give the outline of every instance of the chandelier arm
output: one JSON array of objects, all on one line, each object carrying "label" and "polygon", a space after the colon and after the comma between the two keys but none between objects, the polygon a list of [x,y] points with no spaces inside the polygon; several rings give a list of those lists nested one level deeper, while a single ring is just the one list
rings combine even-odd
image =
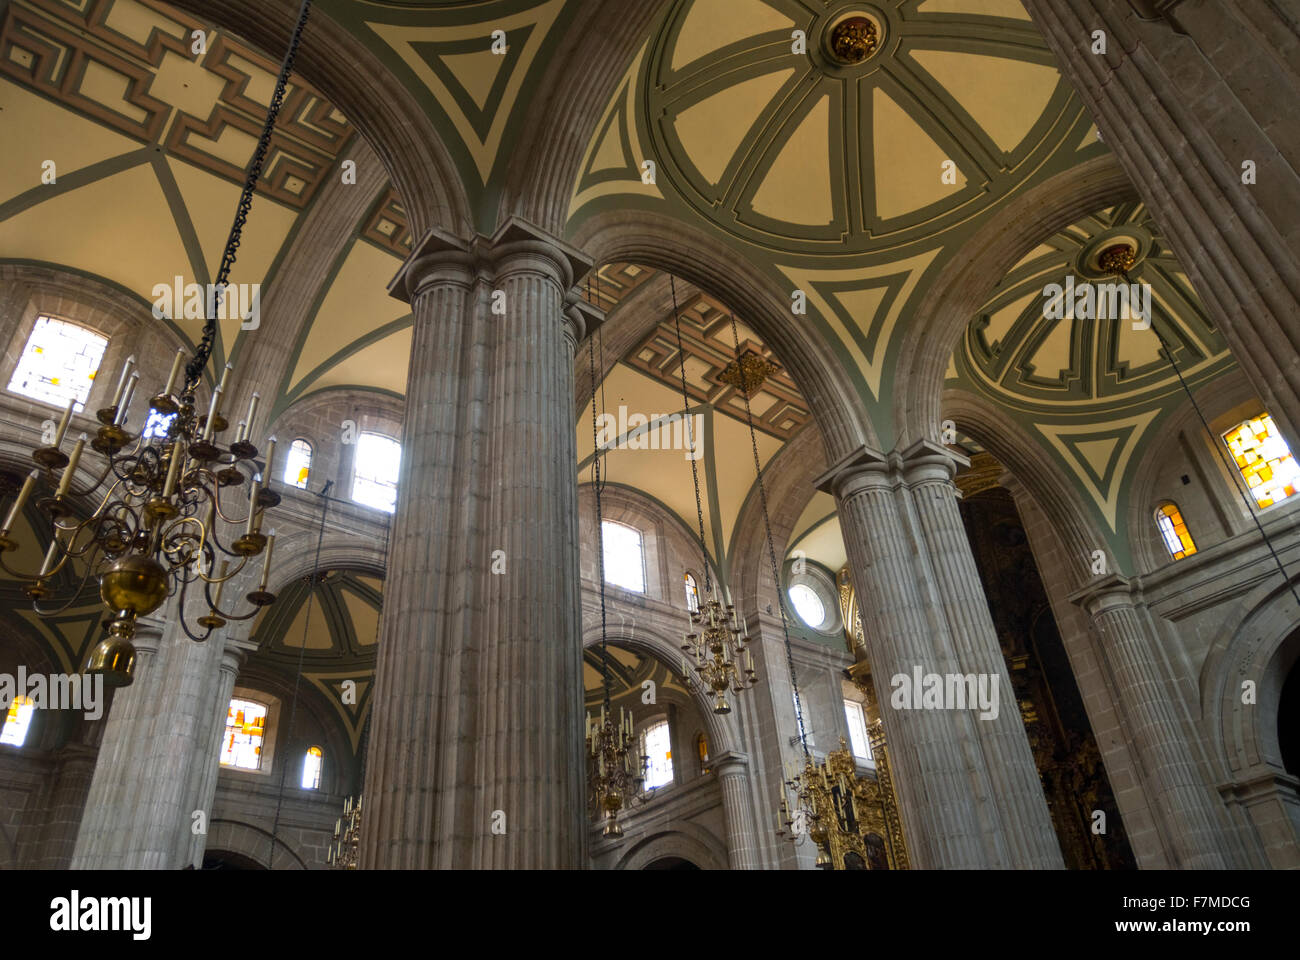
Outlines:
[{"label": "chandelier arm", "polygon": [[789,631],[784,594],[775,553],[768,505],[757,446],[756,435],[749,396],[748,381],[741,363],[737,324],[732,310],[730,317],[738,373],[743,386],[740,391],[744,399],[747,423],[751,439],[751,446],[756,472],[756,482],[759,489],[767,550],[776,589],[788,669],[793,690],[800,741],[805,758],[810,756],[806,735]]},{"label": "chandelier arm", "polygon": [[311,0],[302,0],[297,21],[276,82],[265,121],[255,149],[250,160],[234,219],[227,239],[209,303],[209,315],[206,319],[199,345],[186,367],[183,394],[192,394],[203,373],[215,342],[217,326],[216,318],[233,265],[273,133],[275,123],[283,103],[286,88],[311,8]]},{"label": "chandelier arm", "polygon": [[33,612],[42,619],[60,615],[71,607],[80,597],[92,575],[93,563],[87,563],[86,570],[82,577],[81,583],[76,590],[71,592],[67,600],[55,610],[42,610],[34,600],[33,604]]},{"label": "chandelier arm", "polygon": [[71,499],[82,499],[91,495],[103,484],[112,471],[112,463],[110,457],[110,461],[105,467],[93,484],[82,490],[74,490],[70,488],[66,496]]},{"label": "chandelier arm", "polygon": [[[679,362],[679,370],[683,402],[683,416],[686,436],[692,450],[694,449],[693,422],[690,412],[690,401],[686,378],[684,361],[685,357],[680,322],[680,313],[675,291],[675,279],[671,273],[669,277]],[[706,594],[712,594],[712,584],[708,552],[705,539],[704,524],[700,486],[696,459],[692,458],[690,462],[697,510],[698,530]]]}]

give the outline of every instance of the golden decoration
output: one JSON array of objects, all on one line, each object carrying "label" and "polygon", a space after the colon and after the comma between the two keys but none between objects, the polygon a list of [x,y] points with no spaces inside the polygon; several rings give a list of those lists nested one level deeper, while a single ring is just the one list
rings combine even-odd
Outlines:
[{"label": "golden decoration", "polygon": [[879,35],[875,24],[866,16],[854,16],[841,21],[832,28],[830,39],[831,51],[836,60],[841,63],[851,65],[863,62],[875,52],[879,45]]}]

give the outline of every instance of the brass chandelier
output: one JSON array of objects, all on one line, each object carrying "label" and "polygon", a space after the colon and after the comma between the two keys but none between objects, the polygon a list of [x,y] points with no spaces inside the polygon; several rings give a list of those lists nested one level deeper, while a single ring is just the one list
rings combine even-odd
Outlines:
[{"label": "brass chandelier", "polygon": [[596,552],[601,611],[601,638],[600,647],[603,701],[599,718],[595,719],[588,713],[585,718],[588,795],[589,806],[604,819],[603,837],[622,837],[624,831],[618,821],[619,812],[633,796],[644,800],[643,792],[649,756],[638,756],[634,748],[635,729],[632,715],[621,708],[616,726],[612,710],[607,643],[606,604],[604,570],[601,462],[597,428],[596,400],[597,372],[593,334],[588,340],[592,378],[593,451],[593,480],[596,510]]},{"label": "brass chandelier", "polygon": [[[695,459],[690,459],[696,504],[702,570],[705,582],[704,595],[697,595],[694,607],[688,603],[688,615],[692,630],[684,635],[682,671],[688,689],[694,692],[702,687],[714,696],[714,713],[722,715],[732,712],[726,697],[728,690],[738,695],[758,683],[752,656],[747,648],[748,638],[747,628],[740,624],[733,604],[724,604],[715,595],[706,543],[698,472]],[[693,423],[685,371],[685,357],[674,278],[669,275],[677,343],[685,429],[690,432]],[[693,449],[694,438],[688,438]]]},{"label": "brass chandelier", "polygon": [[[100,425],[91,446],[107,463],[86,489],[72,489],[88,437],[83,433],[67,455],[62,448],[77,399],[70,400],[52,444],[32,451],[36,468],[26,478],[0,532],[0,568],[26,583],[24,594],[37,603],[52,594],[52,579],[75,561],[85,567],[80,584],[59,610],[36,610],[41,616],[54,616],[73,604],[92,576],[98,579],[101,598],[110,615],[104,622],[108,635],[92,652],[85,670],[103,675],[110,687],[131,684],[136,652],[131,642],[138,618],[150,614],[179,591],[180,623],[191,640],[202,641],[230,620],[249,620],[276,598],[267,590],[275,531],[262,532],[265,510],[278,505],[281,496],[270,489],[276,439],[268,439],[263,461],[250,436],[259,398],[254,392],[246,418],[227,447],[217,441],[230,426],[221,409],[232,368],[228,363],[205,416],[196,410],[196,393],[215,342],[218,309],[230,274],[310,7],[305,0],[277,81],[260,138],[253,153],[213,289],[200,343],[189,363],[179,351],[165,386],[149,400],[151,409],[169,420],[166,427],[132,436],[126,429],[127,412],[139,378],[129,357],[110,405],[96,412]],[[43,564],[36,573],[15,571],[3,559],[21,545],[11,536],[26,504],[42,479],[56,491],[35,504],[52,524],[50,540]],[[261,555],[260,583],[244,597],[252,611],[242,615],[223,609],[223,589]],[[200,591],[203,613],[190,625],[187,598],[190,590]],[[241,527],[241,533],[227,544],[219,537],[218,520]],[[90,516],[79,520],[71,503],[93,497],[96,504]]]}]

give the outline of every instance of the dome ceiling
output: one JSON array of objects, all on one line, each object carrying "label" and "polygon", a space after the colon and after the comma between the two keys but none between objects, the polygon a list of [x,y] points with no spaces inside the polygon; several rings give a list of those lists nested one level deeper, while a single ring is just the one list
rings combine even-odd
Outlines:
[{"label": "dome ceiling", "polygon": [[[806,322],[818,328],[858,387],[882,445],[889,447],[897,429],[893,421],[894,360],[901,338],[930,281],[997,207],[1025,189],[1104,152],[1090,118],[1058,72],[1033,23],[1015,0],[892,0],[871,4],[840,0],[672,0],[622,78],[592,135],[571,195],[569,232],[579,234],[587,220],[609,209],[645,209],[703,226],[768,273],[778,288],[804,291],[809,306]],[[840,22],[858,16],[871,19],[878,46],[860,63],[839,63],[828,46]]]},{"label": "dome ceiling", "polygon": [[[1157,331],[1171,347],[1175,364],[1193,390],[1237,368],[1219,331],[1205,313],[1184,272],[1142,204],[1116,206],[1076,222],[1031,252],[1005,276],[985,308],[969,325],[948,372],[947,388],[979,394],[1009,413],[1074,480],[1094,509],[1121,559],[1129,555],[1123,524],[1130,472],[1144,447],[1155,437],[1164,418],[1187,400],[1177,374],[1162,351]],[[1129,271],[1133,282],[1151,285],[1151,330],[1131,319],[1079,317],[1051,307],[1056,285],[1112,282],[1094,268],[1098,251],[1121,241],[1138,250],[1138,263]]]}]

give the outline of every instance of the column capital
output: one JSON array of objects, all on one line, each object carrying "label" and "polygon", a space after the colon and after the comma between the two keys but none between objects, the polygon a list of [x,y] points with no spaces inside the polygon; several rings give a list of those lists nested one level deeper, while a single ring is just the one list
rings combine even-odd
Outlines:
[{"label": "column capital", "polygon": [[586,301],[576,287],[571,289],[566,297],[564,310],[567,332],[572,341],[574,348],[587,337],[592,335],[604,322],[606,317],[605,312]]},{"label": "column capital", "polygon": [[568,291],[588,274],[595,263],[585,253],[516,216],[511,216],[501,224],[491,238],[480,236],[474,239],[474,250],[493,274],[538,267],[553,273],[562,290]]},{"label": "column capital", "polygon": [[736,751],[727,751],[710,760],[710,764],[719,777],[746,775],[749,768],[749,758],[747,754]]},{"label": "column capital", "polygon": [[233,676],[237,676],[248,656],[257,651],[259,643],[249,638],[239,637],[227,637],[224,641],[220,669],[229,673]]},{"label": "column capital", "polygon": [[1094,616],[1104,611],[1120,607],[1132,607],[1141,600],[1141,588],[1138,582],[1118,573],[1112,573],[1099,576],[1085,583],[1082,587],[1068,595],[1067,599]]},{"label": "column capital", "polygon": [[409,304],[423,288],[441,283],[456,283],[467,287],[473,284],[477,271],[471,243],[432,226],[414,245],[410,254],[388,286],[389,296]]},{"label": "column capital", "polygon": [[863,444],[833,465],[814,482],[814,486],[823,492],[842,497],[870,488],[885,488],[930,481],[951,482],[958,469],[970,466],[969,459],[934,441],[922,439],[903,449],[887,453]]}]

